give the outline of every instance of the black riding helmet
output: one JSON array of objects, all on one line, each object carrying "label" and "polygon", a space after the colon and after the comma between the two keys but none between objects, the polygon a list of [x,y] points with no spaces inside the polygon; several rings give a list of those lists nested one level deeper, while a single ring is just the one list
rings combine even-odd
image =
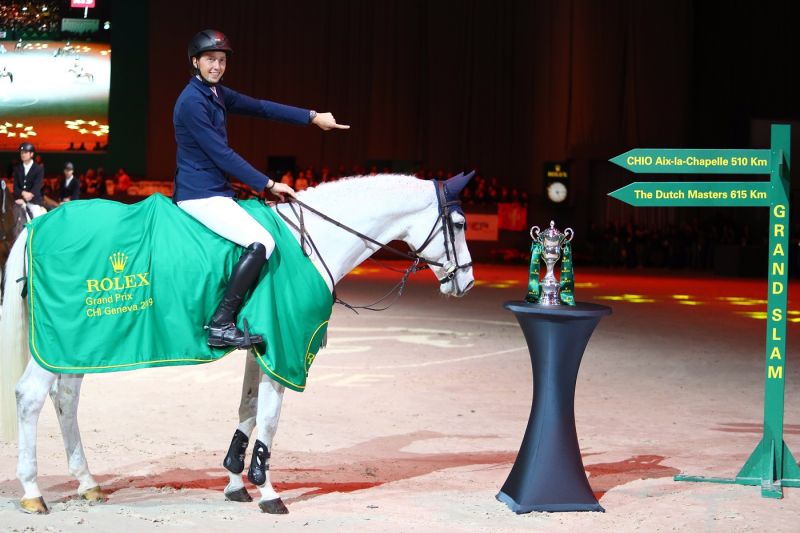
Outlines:
[{"label": "black riding helmet", "polygon": [[31,152],[35,152],[35,149],[33,144],[29,142],[22,142],[19,147],[19,151]]},{"label": "black riding helmet", "polygon": [[229,55],[234,52],[227,37],[221,32],[209,29],[200,32],[195,35],[190,42],[188,48],[188,55],[190,62],[192,58],[200,55],[204,52],[211,51],[222,51]]},{"label": "black riding helmet", "polygon": [[[195,35],[190,42],[188,48],[188,56],[190,63],[190,71],[192,76],[199,76],[199,70],[192,64],[192,58],[199,57],[203,52],[216,51],[224,51],[227,57],[232,54],[233,50],[227,38],[223,33],[216,30],[207,29],[200,32]],[[201,78],[202,82],[207,85],[213,85],[206,80]]]}]

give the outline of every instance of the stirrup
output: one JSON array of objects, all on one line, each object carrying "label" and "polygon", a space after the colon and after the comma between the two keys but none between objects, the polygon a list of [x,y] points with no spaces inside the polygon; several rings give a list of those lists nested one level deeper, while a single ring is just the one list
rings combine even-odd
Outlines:
[{"label": "stirrup", "polygon": [[246,318],[243,322],[244,331],[238,329],[234,323],[230,323],[218,325],[208,325],[204,327],[208,332],[207,345],[214,347],[228,347],[247,348],[264,342],[261,335],[250,333],[248,324]]}]

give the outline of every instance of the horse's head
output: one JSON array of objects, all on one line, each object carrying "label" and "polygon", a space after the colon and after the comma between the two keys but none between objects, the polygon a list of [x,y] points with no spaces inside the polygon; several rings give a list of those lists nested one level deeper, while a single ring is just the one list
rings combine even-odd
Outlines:
[{"label": "horse's head", "polygon": [[472,288],[474,281],[471,258],[465,237],[466,219],[460,204],[459,194],[474,175],[474,171],[466,175],[460,173],[444,182],[434,181],[435,199],[428,208],[431,216],[420,217],[421,221],[411,227],[408,234],[408,242],[417,254],[429,263],[431,269],[441,283],[440,291],[447,295],[462,296]]}]

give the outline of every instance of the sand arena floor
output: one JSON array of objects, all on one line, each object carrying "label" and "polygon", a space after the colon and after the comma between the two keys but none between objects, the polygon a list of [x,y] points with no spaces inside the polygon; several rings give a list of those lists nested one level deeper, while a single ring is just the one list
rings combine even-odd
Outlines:
[{"label": "sand arena floor", "polygon": [[[442,298],[430,273],[419,274],[404,297],[389,312],[356,314],[337,306],[331,322],[329,347],[317,356],[306,393],[287,392],[271,461],[272,479],[291,512],[285,516],[262,515],[256,505],[225,502],[221,492],[228,479],[221,463],[236,424],[244,353],[238,352],[210,365],[90,376],[85,380],[79,416],[89,465],[111,500],[92,507],[74,497],[77,484],[68,474],[56,417],[48,399],[38,428],[40,485],[52,511],[48,516],[26,516],[16,509],[21,490],[15,478],[16,444],[0,443],[0,530],[13,532],[168,531],[220,532],[273,531],[798,531],[800,520],[800,489],[784,489],[784,500],[763,499],[757,487],[673,482],[675,473],[729,477],[736,474],[760,439],[763,410],[763,376],[765,333],[766,281],[679,277],[631,272],[577,271],[577,300],[608,304],[615,312],[602,320],[586,350],[576,389],[576,422],[585,468],[605,513],[534,513],[517,516],[495,498],[516,456],[528,418],[532,392],[531,368],[524,340],[512,314],[501,307],[504,301],[523,298],[527,282],[526,267],[477,266],[478,285],[464,300]],[[796,356],[800,323],[789,322],[785,440],[796,456],[800,453],[800,364]],[[341,297],[360,304],[385,292],[393,275],[365,266],[340,285]],[[797,309],[798,293],[790,282],[790,309]]]}]

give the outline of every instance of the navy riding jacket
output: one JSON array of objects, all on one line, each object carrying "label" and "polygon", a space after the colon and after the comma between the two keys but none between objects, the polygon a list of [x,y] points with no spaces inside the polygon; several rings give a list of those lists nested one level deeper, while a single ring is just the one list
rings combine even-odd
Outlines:
[{"label": "navy riding jacket", "polygon": [[29,203],[40,205],[42,204],[42,189],[44,181],[44,168],[34,161],[26,176],[24,167],[21,163],[15,167],[13,171],[14,195],[15,200],[22,198],[22,191],[26,191],[33,194],[33,198]]},{"label": "navy riding jacket", "polygon": [[177,166],[173,198],[173,202],[217,196],[234,197],[234,192],[226,175],[232,175],[259,192],[266,187],[269,178],[257,170],[228,146],[226,123],[226,112],[262,117],[299,125],[309,124],[310,114],[309,110],[253,98],[236,92],[221,85],[216,85],[217,95],[197,77],[193,76],[178,98],[174,107],[173,120],[177,149]]}]

